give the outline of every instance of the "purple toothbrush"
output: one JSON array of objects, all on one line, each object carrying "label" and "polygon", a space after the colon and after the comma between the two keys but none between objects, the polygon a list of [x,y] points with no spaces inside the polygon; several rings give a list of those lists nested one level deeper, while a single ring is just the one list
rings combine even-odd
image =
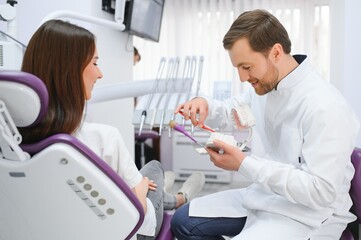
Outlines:
[{"label": "purple toothbrush", "polygon": [[188,133],[185,129],[186,128],[182,125],[177,124],[175,121],[171,120],[169,123],[169,126],[175,130],[183,134],[193,141],[193,142],[197,144],[203,148],[205,147],[201,144],[195,139],[190,135]]}]

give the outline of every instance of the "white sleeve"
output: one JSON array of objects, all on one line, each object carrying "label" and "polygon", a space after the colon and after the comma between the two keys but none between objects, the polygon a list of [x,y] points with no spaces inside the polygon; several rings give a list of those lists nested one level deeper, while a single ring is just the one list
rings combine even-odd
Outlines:
[{"label": "white sleeve", "polygon": [[147,197],[146,199],[147,207],[147,211],[145,215],[143,223],[139,229],[137,233],[138,234],[144,235],[147,236],[153,236],[155,235],[156,223],[156,217],[155,210],[151,202]]},{"label": "white sleeve", "polygon": [[297,166],[287,163],[277,162],[277,159],[262,158],[253,156],[247,156],[238,171],[255,183],[259,184],[268,190],[285,197],[290,201],[294,203],[298,203],[315,209],[319,209],[332,204],[340,193],[347,194],[348,190],[347,186],[353,175],[353,168],[350,162],[350,155],[355,145],[355,141],[359,126],[358,121],[353,117],[352,112],[347,111],[345,106],[340,104],[335,104],[327,110],[315,113],[311,112],[301,127],[303,132],[302,157],[301,163]]},{"label": "white sleeve", "polygon": [[115,171],[119,174],[128,185],[132,188],[138,184],[142,179],[142,175],[138,170],[136,166],[134,161],[125,145],[122,137],[118,129],[114,127],[106,125],[94,123],[87,123],[85,122],[80,130],[77,132],[76,137],[80,140],[86,145],[90,148],[101,158]]},{"label": "white sleeve", "polygon": [[142,176],[136,166],[134,161],[129,152],[124,142],[122,137],[118,131],[113,131],[113,137],[109,137],[113,140],[108,142],[109,145],[104,148],[103,159],[114,168],[116,163],[116,171],[131,188],[135,187],[142,180]]}]

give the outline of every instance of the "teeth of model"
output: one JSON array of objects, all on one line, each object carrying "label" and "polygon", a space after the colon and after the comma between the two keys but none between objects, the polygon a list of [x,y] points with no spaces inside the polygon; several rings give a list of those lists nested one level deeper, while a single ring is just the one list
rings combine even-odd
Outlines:
[{"label": "teeth of model", "polygon": [[221,133],[215,132],[213,133],[212,133],[207,142],[208,143],[213,143],[213,140],[216,139],[224,142],[231,145],[236,146],[237,146],[237,142],[233,136],[231,135],[226,135]]}]

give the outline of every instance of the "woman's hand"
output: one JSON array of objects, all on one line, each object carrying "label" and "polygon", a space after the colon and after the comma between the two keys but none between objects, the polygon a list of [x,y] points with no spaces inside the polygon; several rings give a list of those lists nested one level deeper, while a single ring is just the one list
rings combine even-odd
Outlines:
[{"label": "woman's hand", "polygon": [[152,190],[156,189],[156,184],[152,181],[147,178],[148,177],[143,177],[143,178],[140,183],[133,188],[133,192],[134,192],[138,199],[141,203],[143,207],[145,212],[147,211],[147,207],[146,200],[147,194],[149,189]]},{"label": "woman's hand", "polygon": [[149,180],[148,185],[148,189],[154,191],[158,190],[157,189],[157,186],[154,182],[153,180]]}]

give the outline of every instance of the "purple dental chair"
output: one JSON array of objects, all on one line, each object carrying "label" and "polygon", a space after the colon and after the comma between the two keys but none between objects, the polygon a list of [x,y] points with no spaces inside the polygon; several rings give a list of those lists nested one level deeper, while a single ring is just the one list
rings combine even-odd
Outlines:
[{"label": "purple dental chair", "polygon": [[43,118],[48,106],[48,95],[43,82],[33,75],[24,72],[14,71],[0,71],[0,239],[13,240],[85,240],[98,239],[115,240],[132,239],[144,220],[144,214],[140,203],[125,182],[101,159],[88,148],[75,138],[66,134],[57,134],[34,144],[26,145],[21,145],[21,136],[16,127],[36,126]]},{"label": "purple dental chair", "polygon": [[[352,212],[356,215],[357,219],[356,221],[357,225],[361,224],[361,149],[359,148],[355,148],[352,154],[351,159],[355,169],[355,174],[351,183],[350,195],[352,199],[353,203],[353,205],[351,209]],[[343,233],[340,240],[355,240],[355,238],[352,233],[350,226],[348,226]],[[359,229],[359,225],[355,227]]]}]

